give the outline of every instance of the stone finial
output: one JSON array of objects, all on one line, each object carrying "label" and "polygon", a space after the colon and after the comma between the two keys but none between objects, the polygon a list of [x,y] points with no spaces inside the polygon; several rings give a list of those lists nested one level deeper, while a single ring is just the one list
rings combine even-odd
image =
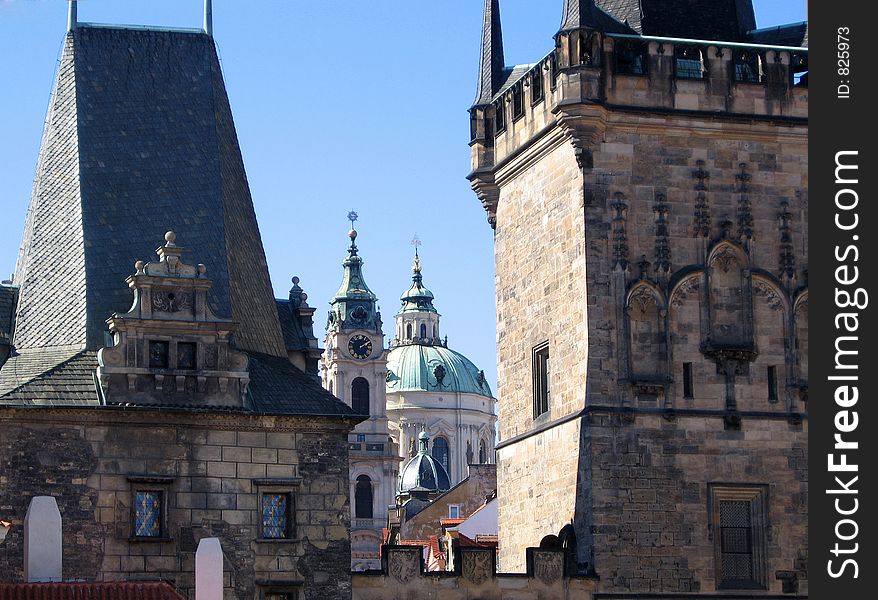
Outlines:
[{"label": "stone finial", "polygon": [[199,543],[195,555],[195,600],[223,600],[223,553],[219,538],[202,538]]},{"label": "stone finial", "polygon": [[56,582],[62,580],[62,520],[55,498],[51,496],[36,496],[31,499],[24,521],[24,574],[26,582]]},{"label": "stone finial", "polygon": [[166,246],[175,246],[176,235],[174,231],[169,231],[165,234],[164,238],[166,241]]}]

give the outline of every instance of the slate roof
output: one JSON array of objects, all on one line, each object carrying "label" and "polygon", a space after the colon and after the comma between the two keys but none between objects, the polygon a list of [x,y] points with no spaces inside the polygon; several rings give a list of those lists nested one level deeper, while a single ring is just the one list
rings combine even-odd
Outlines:
[{"label": "slate roof", "polygon": [[240,323],[235,342],[240,349],[282,356],[286,354],[242,158],[213,40],[205,33],[82,25],[66,37],[50,107],[16,274],[20,295],[15,343],[19,349],[76,345],[93,351],[104,345],[105,320],[114,312],[124,312],[131,305],[131,293],[124,282],[136,260],[150,260],[165,231],[175,230],[192,260],[206,264],[214,285],[208,298],[216,314]]},{"label": "slate roof", "polygon": [[484,18],[481,47],[478,88],[474,105],[489,103],[500,87],[505,66],[499,5],[499,0],[485,0]]},{"label": "slate roof", "polygon": [[754,30],[749,33],[749,42],[760,44],[777,46],[808,47],[808,22],[801,22],[776,27]]},{"label": "slate roof", "polygon": [[562,17],[561,31],[583,27],[588,27],[611,33],[636,33],[633,29],[623,23],[616,15],[612,14],[594,0],[565,0]]},{"label": "slate roof", "polygon": [[[0,371],[0,406],[100,406],[101,402],[95,379],[97,356],[95,352],[58,349],[46,349],[26,352],[12,357]],[[250,365],[249,408],[234,409],[191,406],[193,410],[206,411],[288,415],[314,415],[336,417],[350,417],[363,421],[363,416],[354,413],[350,407],[324,389],[313,379],[294,366],[285,358],[253,353],[249,353]],[[186,408],[174,404],[173,409]],[[162,408],[153,405],[146,408]]]},{"label": "slate roof", "polygon": [[[249,353],[250,361],[249,371],[251,380],[249,388],[253,403],[254,410],[259,413],[278,414],[305,414],[354,418],[360,422],[368,417],[354,412],[349,406],[327,391],[312,378],[291,364],[287,359],[253,353]],[[296,390],[293,395],[290,390]]]},{"label": "slate roof", "polygon": [[275,299],[276,308],[285,346],[288,351],[301,351],[309,349],[309,338],[305,333],[298,318],[292,312],[291,303],[289,300]]},{"label": "slate roof", "polygon": [[176,591],[172,586],[164,582],[68,582],[66,583],[0,583],[0,599],[5,600],[185,600],[185,596]]},{"label": "slate roof", "polygon": [[637,32],[641,32],[641,16],[640,0],[597,0],[596,4],[605,11],[630,27]]},{"label": "slate roof", "polygon": [[11,335],[17,297],[17,288],[10,285],[0,284],[0,343],[11,341]]},{"label": "slate roof", "polygon": [[0,405],[92,406],[100,405],[95,382],[95,370],[97,366],[97,352],[62,349],[45,349],[26,351],[10,358],[0,371]]},{"label": "slate roof", "polygon": [[[640,0],[641,16],[640,31],[643,35],[737,42],[746,41],[747,32],[756,28],[755,15],[751,0]],[[631,11],[630,2],[614,0],[615,10]]]}]

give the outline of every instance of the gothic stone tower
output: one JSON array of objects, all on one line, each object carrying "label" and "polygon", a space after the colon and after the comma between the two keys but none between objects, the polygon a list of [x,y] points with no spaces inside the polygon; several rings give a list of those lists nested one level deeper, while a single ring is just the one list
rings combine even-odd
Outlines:
[{"label": "gothic stone tower", "polygon": [[603,592],[711,593],[745,588],[751,593],[806,592],[807,486],[807,72],[806,23],[758,31],[750,0],[605,2],[566,0],[553,51],[533,65],[504,66],[498,0],[486,0],[478,94],[471,112],[472,184],[495,231],[500,441],[497,448],[501,570],[523,570],[524,547],[541,542],[569,548],[567,568],[597,572]]},{"label": "gothic stone tower", "polygon": [[368,417],[349,434],[350,465],[352,568],[356,570],[380,568],[380,546],[382,542],[382,530],[386,525],[388,505],[393,504],[393,492],[401,459],[396,446],[390,438],[386,410],[385,383],[387,368],[387,352],[385,348],[381,317],[377,307],[377,298],[368,287],[363,277],[362,264],[355,241],[358,233],[352,228],[349,234],[351,241],[347,258],[343,261],[344,273],[342,284],[332,300],[328,319],[322,367],[323,386],[346,403],[357,413]]}]

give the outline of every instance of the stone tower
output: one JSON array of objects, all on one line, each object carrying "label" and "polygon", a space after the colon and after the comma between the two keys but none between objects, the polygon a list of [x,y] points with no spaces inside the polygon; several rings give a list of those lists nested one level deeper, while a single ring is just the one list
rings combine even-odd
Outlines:
[{"label": "stone tower", "polygon": [[523,571],[523,547],[536,544],[567,549],[567,571],[596,572],[603,591],[713,594],[717,590],[806,591],[807,529],[807,106],[807,24],[758,30],[750,0],[603,1],[566,0],[552,51],[532,65],[504,66],[498,0],[486,0],[477,97],[471,109],[472,186],[485,208],[495,236],[500,441],[497,448],[501,570]]},{"label": "stone tower", "polygon": [[201,538],[219,538],[224,555],[223,598],[285,597],[351,600],[347,433],[364,419],[321,387],[317,378],[311,312],[300,287],[278,304],[273,297],[262,244],[213,37],[204,30],[77,23],[74,2],[49,108],[14,283],[0,283],[0,457],[0,503],[5,536],[0,546],[0,582],[26,578],[23,525],[31,496],[55,496],[63,520],[63,578],[67,581],[166,580],[188,597],[195,596],[195,552]]},{"label": "stone tower", "polygon": [[387,354],[376,295],[367,287],[362,270],[363,261],[356,245],[357,231],[352,227],[349,233],[350,243],[347,256],[343,263],[344,273],[340,288],[332,299],[327,325],[322,367],[323,386],[351,407],[355,413],[368,417],[349,434],[350,466],[352,568],[356,570],[379,568],[382,531],[386,524],[388,505],[393,504],[393,492],[401,459],[389,433],[386,409],[385,382],[387,370]]}]

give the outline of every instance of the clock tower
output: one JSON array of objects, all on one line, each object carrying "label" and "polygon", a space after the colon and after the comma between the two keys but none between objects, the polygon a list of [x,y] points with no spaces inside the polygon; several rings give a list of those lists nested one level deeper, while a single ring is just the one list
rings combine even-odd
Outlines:
[{"label": "clock tower", "polygon": [[387,370],[387,351],[375,294],[369,289],[363,277],[362,268],[363,261],[356,245],[357,232],[353,226],[358,216],[352,211],[348,216],[352,223],[348,255],[343,263],[344,272],[341,286],[332,299],[326,329],[325,349],[322,364],[322,380],[324,387],[358,412],[370,417],[356,426],[349,436],[351,519],[352,570],[380,568],[380,547],[387,516],[387,506],[395,501],[393,494],[401,459],[397,448],[390,437],[386,409],[385,387]]}]

